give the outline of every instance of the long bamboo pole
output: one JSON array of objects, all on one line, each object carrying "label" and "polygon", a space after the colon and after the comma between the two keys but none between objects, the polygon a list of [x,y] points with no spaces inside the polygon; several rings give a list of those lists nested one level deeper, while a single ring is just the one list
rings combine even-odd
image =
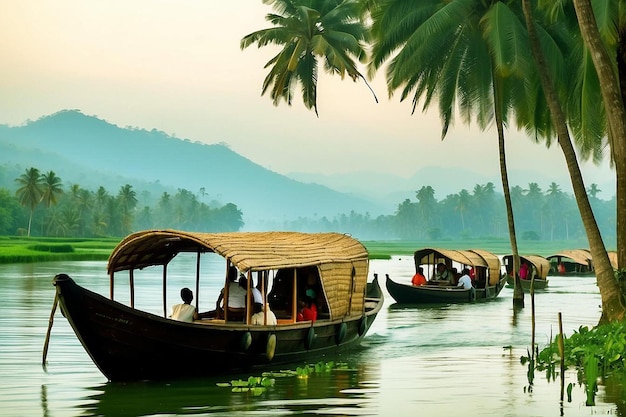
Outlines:
[{"label": "long bamboo pole", "polygon": [[42,365],[45,368],[46,361],[49,344],[49,341],[53,324],[54,316],[57,308],[58,302],[58,295],[55,289],[55,295],[53,304],[51,312],[49,319],[49,323],[45,339],[44,347],[43,348]]}]

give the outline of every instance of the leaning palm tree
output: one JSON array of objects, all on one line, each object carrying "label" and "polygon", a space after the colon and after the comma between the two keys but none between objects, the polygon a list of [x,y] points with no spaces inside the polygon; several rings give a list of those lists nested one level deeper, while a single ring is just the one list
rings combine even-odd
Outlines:
[{"label": "leaning palm tree", "polygon": [[[442,121],[442,139],[446,136],[449,126],[453,123],[455,110],[459,109],[465,123],[475,119],[482,130],[495,121],[498,137],[500,171],[506,206],[508,227],[515,271],[519,270],[520,262],[506,164],[504,130],[509,118],[509,109],[524,106],[526,95],[523,81],[532,61],[525,45],[524,28],[519,18],[521,11],[514,9],[516,3],[486,2],[479,0],[423,0],[377,0],[367,2],[372,16],[373,50],[370,70],[373,75],[392,55],[387,71],[387,83],[390,95],[397,89],[402,89],[401,101],[412,95],[413,112],[422,98],[426,109],[437,100]],[[523,292],[520,281],[516,279],[513,305],[523,306]]]},{"label": "leaning palm tree", "polygon": [[31,167],[15,181],[19,184],[19,188],[15,191],[21,205],[25,207],[29,207],[30,211],[27,233],[28,236],[30,236],[32,220],[35,207],[40,203],[42,196],[42,178],[39,170],[35,168]]},{"label": "leaning palm tree", "polygon": [[264,0],[264,3],[272,5],[277,14],[271,13],[265,17],[274,27],[257,31],[247,35],[242,39],[240,44],[242,50],[255,43],[260,47],[275,44],[283,48],[265,66],[271,68],[263,83],[262,96],[269,90],[275,106],[282,100],[291,105],[297,83],[301,85],[303,101],[307,109],[313,109],[318,115],[317,100],[317,88],[319,59],[323,60],[324,69],[331,74],[338,74],[343,78],[346,74],[354,81],[361,79],[369,86],[363,75],[358,70],[355,60],[364,61],[366,57],[365,46],[369,33],[366,26],[361,19],[361,10],[358,0]]},{"label": "leaning palm tree", "polygon": [[529,0],[522,0],[523,10],[529,37],[530,45],[539,76],[542,88],[545,94],[556,132],[558,141],[566,161],[575,196],[586,232],[591,252],[594,262],[594,267],[602,300],[602,316],[601,321],[623,320],[626,316],[626,307],[620,287],[615,279],[612,267],[601,235],[590,204],[574,148],[571,141],[565,114],[544,54],[541,48],[537,31],[533,17],[533,10]]}]

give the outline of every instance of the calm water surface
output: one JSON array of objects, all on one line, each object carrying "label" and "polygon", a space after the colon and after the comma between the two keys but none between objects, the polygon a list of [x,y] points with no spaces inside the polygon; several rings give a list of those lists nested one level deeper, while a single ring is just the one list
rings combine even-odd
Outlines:
[{"label": "calm water surface", "polygon": [[[526,293],[526,308],[517,314],[512,311],[512,290],[506,287],[496,301],[481,304],[420,307],[397,306],[387,293],[384,307],[358,350],[337,359],[348,363],[350,369],[312,376],[307,379],[278,378],[275,385],[259,396],[233,392],[216,384],[249,375],[185,381],[121,384],[108,382],[93,364],[59,311],[55,314],[46,370],[41,367],[42,350],[54,295],[52,279],[55,274],[65,271],[80,284],[108,296],[108,280],[105,274],[105,262],[66,262],[6,265],[0,265],[0,366],[0,414],[11,416],[139,416],[150,415],[281,416],[304,415],[359,416],[562,416],[624,415],[620,398],[611,398],[600,386],[595,407],[585,407],[585,389],[576,383],[576,371],[566,372],[566,383],[575,382],[571,402],[560,402],[560,385],[538,373],[531,387],[527,377],[527,368],[519,363],[531,344],[531,297]],[[558,312],[562,313],[564,330],[569,334],[581,325],[595,325],[600,315],[600,297],[594,278],[570,278],[550,277],[549,289],[536,295],[536,341],[541,349],[558,331]],[[138,307],[162,315],[160,271],[136,276]],[[194,287],[195,259],[182,259],[169,270],[168,304],[178,303],[178,289],[182,286]],[[371,261],[370,274],[378,273],[384,288],[384,274],[409,282],[413,269],[411,257],[395,257],[389,261]],[[210,309],[219,288],[202,287],[200,309]],[[126,300],[125,276],[120,275],[116,285],[116,299]],[[215,266],[223,274],[223,265],[209,258],[207,267]]]}]

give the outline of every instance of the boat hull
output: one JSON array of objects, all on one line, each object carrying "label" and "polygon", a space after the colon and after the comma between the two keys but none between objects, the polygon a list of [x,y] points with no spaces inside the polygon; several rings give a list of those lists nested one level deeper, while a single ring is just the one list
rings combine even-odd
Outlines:
[{"label": "boat hull", "polygon": [[[533,280],[520,280],[523,290],[529,291],[531,286],[531,282],[533,282],[533,290],[542,290],[547,288],[549,280],[545,279],[535,279]],[[515,284],[513,279],[511,276],[507,276],[506,284],[510,287],[514,287]]]},{"label": "boat hull", "polygon": [[486,288],[472,290],[449,286],[443,287],[432,285],[415,286],[398,283],[387,277],[386,280],[386,286],[387,290],[391,296],[397,303],[404,304],[452,303],[464,303],[485,301],[495,299],[499,294],[505,284],[505,277],[501,278],[499,282],[494,286],[489,286]]},{"label": "boat hull", "polygon": [[[209,376],[268,368],[283,364],[306,361],[342,352],[357,345],[367,332],[383,304],[382,294],[378,288],[379,298],[366,299],[369,307],[363,316],[342,320],[322,320],[273,326],[258,326],[235,323],[212,323],[208,321],[185,323],[172,320],[131,308],[81,287],[70,278],[66,276],[55,278],[54,284],[62,313],[67,319],[81,343],[95,364],[110,381],[135,381]],[[371,285],[375,294],[378,283],[376,279]]]}]

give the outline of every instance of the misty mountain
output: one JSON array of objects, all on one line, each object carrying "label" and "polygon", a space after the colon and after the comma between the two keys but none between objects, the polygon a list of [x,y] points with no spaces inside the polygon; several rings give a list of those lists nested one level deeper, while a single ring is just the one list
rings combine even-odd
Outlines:
[{"label": "misty mountain", "polygon": [[0,125],[0,167],[0,186],[14,189],[14,179],[32,166],[43,172],[54,170],[66,187],[73,183],[92,190],[102,185],[113,194],[125,183],[131,184],[138,193],[145,190],[155,193],[157,197],[164,191],[183,188],[202,196],[208,201],[236,204],[243,212],[247,231],[299,217],[333,217],[338,214],[354,211],[375,216],[385,212],[384,208],[368,199],[335,191],[325,186],[297,181],[264,168],[234,152],[222,144],[209,145],[171,136],[154,129],[150,131],[132,128],[122,128],[92,116],[87,116],[76,110],[65,110],[16,127]]}]

